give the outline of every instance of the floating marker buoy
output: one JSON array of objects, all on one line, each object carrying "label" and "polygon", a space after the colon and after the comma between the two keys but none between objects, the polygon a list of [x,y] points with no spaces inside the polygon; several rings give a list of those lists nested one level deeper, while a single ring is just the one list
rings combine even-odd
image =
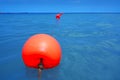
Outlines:
[{"label": "floating marker buoy", "polygon": [[58,21],[63,13],[60,13],[56,15],[56,18]]},{"label": "floating marker buoy", "polygon": [[39,68],[39,64],[42,64],[44,69],[47,69],[55,67],[60,63],[61,55],[61,48],[59,44],[56,39],[55,40],[52,36],[45,34],[37,34],[33,36],[28,39],[24,45],[22,51],[22,58],[25,65],[32,68]]}]

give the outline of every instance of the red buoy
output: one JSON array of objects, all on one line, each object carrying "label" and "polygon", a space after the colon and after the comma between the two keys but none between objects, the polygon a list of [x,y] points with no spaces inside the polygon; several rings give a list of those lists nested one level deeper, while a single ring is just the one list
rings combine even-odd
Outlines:
[{"label": "red buoy", "polygon": [[58,21],[63,13],[60,13],[56,15],[56,18]]},{"label": "red buoy", "polygon": [[45,34],[37,34],[33,36],[28,39],[24,45],[22,51],[22,58],[25,65],[32,68],[39,68],[39,66],[37,65],[41,64],[41,60],[42,60],[42,64],[44,69],[52,68],[57,66],[60,62],[61,56],[61,48],[59,44],[56,39],[55,40],[52,36]]}]

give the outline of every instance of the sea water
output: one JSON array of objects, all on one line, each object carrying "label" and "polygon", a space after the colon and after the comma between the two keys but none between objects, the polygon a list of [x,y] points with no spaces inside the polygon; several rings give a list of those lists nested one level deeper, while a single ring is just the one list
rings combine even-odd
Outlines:
[{"label": "sea water", "polygon": [[36,69],[29,68],[25,66],[22,60],[21,54],[22,48],[26,40],[33,35],[38,34],[48,34],[52,36],[57,39],[57,40],[60,44],[62,49],[62,57],[60,65],[52,69],[44,70],[42,71],[41,80],[120,80],[120,14],[105,13],[99,14],[101,13],[96,13],[91,14],[87,13],[79,14],[67,14],[67,13],[62,15],[60,20],[58,22],[55,18],[55,14],[49,14],[45,13],[47,14],[0,14],[0,80],[38,80],[38,70]]}]

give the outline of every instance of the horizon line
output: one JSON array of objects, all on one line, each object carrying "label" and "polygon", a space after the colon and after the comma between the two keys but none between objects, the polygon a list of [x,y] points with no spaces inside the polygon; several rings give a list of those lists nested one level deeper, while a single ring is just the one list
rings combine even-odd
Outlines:
[{"label": "horizon line", "polygon": [[0,14],[35,14],[48,13],[66,13],[64,14],[69,13],[80,13],[78,14],[83,13],[118,13],[119,15],[120,12],[0,12]]}]

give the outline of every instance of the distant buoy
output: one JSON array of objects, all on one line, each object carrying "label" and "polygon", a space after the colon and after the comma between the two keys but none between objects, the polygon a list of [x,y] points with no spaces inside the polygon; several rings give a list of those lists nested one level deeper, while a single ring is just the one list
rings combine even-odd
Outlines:
[{"label": "distant buoy", "polygon": [[61,58],[61,48],[57,40],[51,36],[46,34],[37,34],[33,36],[28,39],[25,43],[22,50],[22,58],[25,65],[32,68],[39,68],[39,64],[42,64],[44,69],[47,69],[55,67],[58,65],[59,65]]},{"label": "distant buoy", "polygon": [[58,21],[63,13],[60,13],[56,15],[56,18]]}]

